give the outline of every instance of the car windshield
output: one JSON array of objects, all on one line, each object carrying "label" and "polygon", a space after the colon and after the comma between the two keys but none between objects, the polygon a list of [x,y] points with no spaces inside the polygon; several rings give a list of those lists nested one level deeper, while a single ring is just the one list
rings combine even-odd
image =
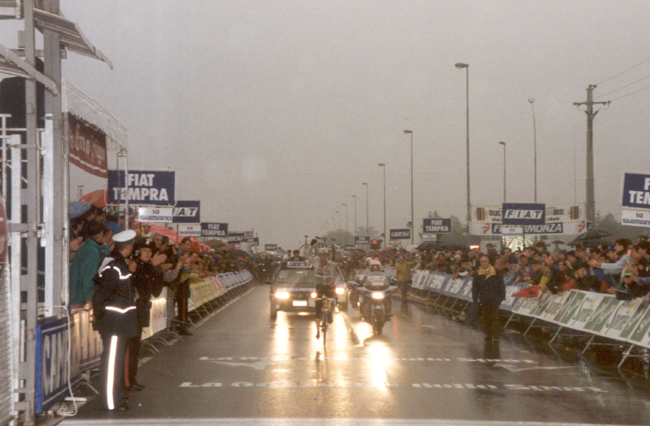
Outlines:
[{"label": "car windshield", "polygon": [[309,285],[314,285],[314,269],[288,269],[280,271],[277,277],[277,283],[280,284],[296,287],[296,286]]}]

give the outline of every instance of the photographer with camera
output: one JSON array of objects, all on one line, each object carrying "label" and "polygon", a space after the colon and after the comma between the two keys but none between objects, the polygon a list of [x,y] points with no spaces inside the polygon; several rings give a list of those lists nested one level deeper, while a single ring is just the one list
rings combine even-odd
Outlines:
[{"label": "photographer with camera", "polygon": [[162,253],[154,254],[155,244],[150,238],[136,242],[131,258],[137,265],[133,278],[133,282],[136,293],[136,306],[138,334],[128,339],[127,344],[125,389],[131,391],[141,391],[145,386],[138,383],[136,379],[141,342],[142,329],[149,326],[151,303],[151,297],[157,297],[161,294],[163,286],[163,270],[161,266],[166,259],[166,255]]}]

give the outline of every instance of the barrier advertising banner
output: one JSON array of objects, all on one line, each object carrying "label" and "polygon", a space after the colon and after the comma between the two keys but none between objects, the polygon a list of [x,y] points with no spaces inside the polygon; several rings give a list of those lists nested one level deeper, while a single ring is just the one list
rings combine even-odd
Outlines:
[{"label": "barrier advertising banner", "polygon": [[178,234],[183,237],[201,237],[202,228],[200,224],[178,224]]},{"label": "barrier advertising banner", "polygon": [[[584,220],[579,221],[559,222],[551,222],[541,225],[529,225],[521,226],[525,235],[537,234],[550,235],[550,234],[559,235],[576,235],[588,231],[591,227],[591,223]],[[502,224],[493,222],[470,222],[470,235],[502,235]]]},{"label": "barrier advertising banner", "polygon": [[200,201],[195,201],[179,200],[173,209],[173,223],[200,223]]},{"label": "barrier advertising banner", "polygon": [[107,204],[117,204],[128,200],[131,205],[173,206],[176,202],[175,197],[175,172],[171,171],[156,171],[134,170],[129,171],[125,179],[125,174],[123,170],[108,170],[108,179]]},{"label": "barrier advertising banner", "polygon": [[151,207],[139,207],[138,210],[138,222],[143,222],[171,223],[172,221],[173,208]]},{"label": "barrier advertising banner", "polygon": [[451,218],[443,218],[445,219],[437,218],[424,218],[423,221],[423,232],[426,234],[442,234],[451,233]]}]

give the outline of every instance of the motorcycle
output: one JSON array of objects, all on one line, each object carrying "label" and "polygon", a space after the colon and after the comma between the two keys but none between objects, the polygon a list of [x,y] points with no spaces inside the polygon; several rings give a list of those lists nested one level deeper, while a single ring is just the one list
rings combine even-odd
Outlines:
[{"label": "motorcycle", "polygon": [[356,272],[353,280],[347,282],[348,292],[348,305],[353,307],[359,311],[359,301],[360,293],[356,291],[363,287],[367,278],[368,270],[360,270]]},{"label": "motorcycle", "polygon": [[392,315],[391,310],[391,296],[398,290],[396,286],[390,285],[390,281],[385,277],[383,273],[376,273],[368,276],[363,287],[357,289],[360,299],[360,310],[363,320],[371,324],[373,328],[373,335],[381,335],[385,323],[389,321]]}]

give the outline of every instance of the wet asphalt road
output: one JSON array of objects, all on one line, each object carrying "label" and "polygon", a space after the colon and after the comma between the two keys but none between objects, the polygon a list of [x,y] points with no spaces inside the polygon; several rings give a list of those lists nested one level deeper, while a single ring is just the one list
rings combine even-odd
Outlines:
[{"label": "wet asphalt road", "polygon": [[160,424],[442,424],[456,425],[487,424],[503,425],[526,421],[532,424],[650,424],[650,388],[648,380],[601,372],[583,358],[567,356],[549,347],[524,340],[517,332],[506,332],[499,345],[485,345],[482,333],[438,315],[415,303],[404,306],[396,299],[393,304],[395,315],[380,337],[373,337],[371,327],[353,310],[336,315],[326,341],[316,339],[313,316],[280,312],[275,322],[269,319],[268,286],[256,286],[247,294],[194,330],[194,335],[163,349],[140,367],[139,381],[147,386],[144,391],[131,394],[131,409],[122,413],[99,412],[96,399],[87,403],[76,417],[66,420],[62,424],[134,424],[139,421]]}]

